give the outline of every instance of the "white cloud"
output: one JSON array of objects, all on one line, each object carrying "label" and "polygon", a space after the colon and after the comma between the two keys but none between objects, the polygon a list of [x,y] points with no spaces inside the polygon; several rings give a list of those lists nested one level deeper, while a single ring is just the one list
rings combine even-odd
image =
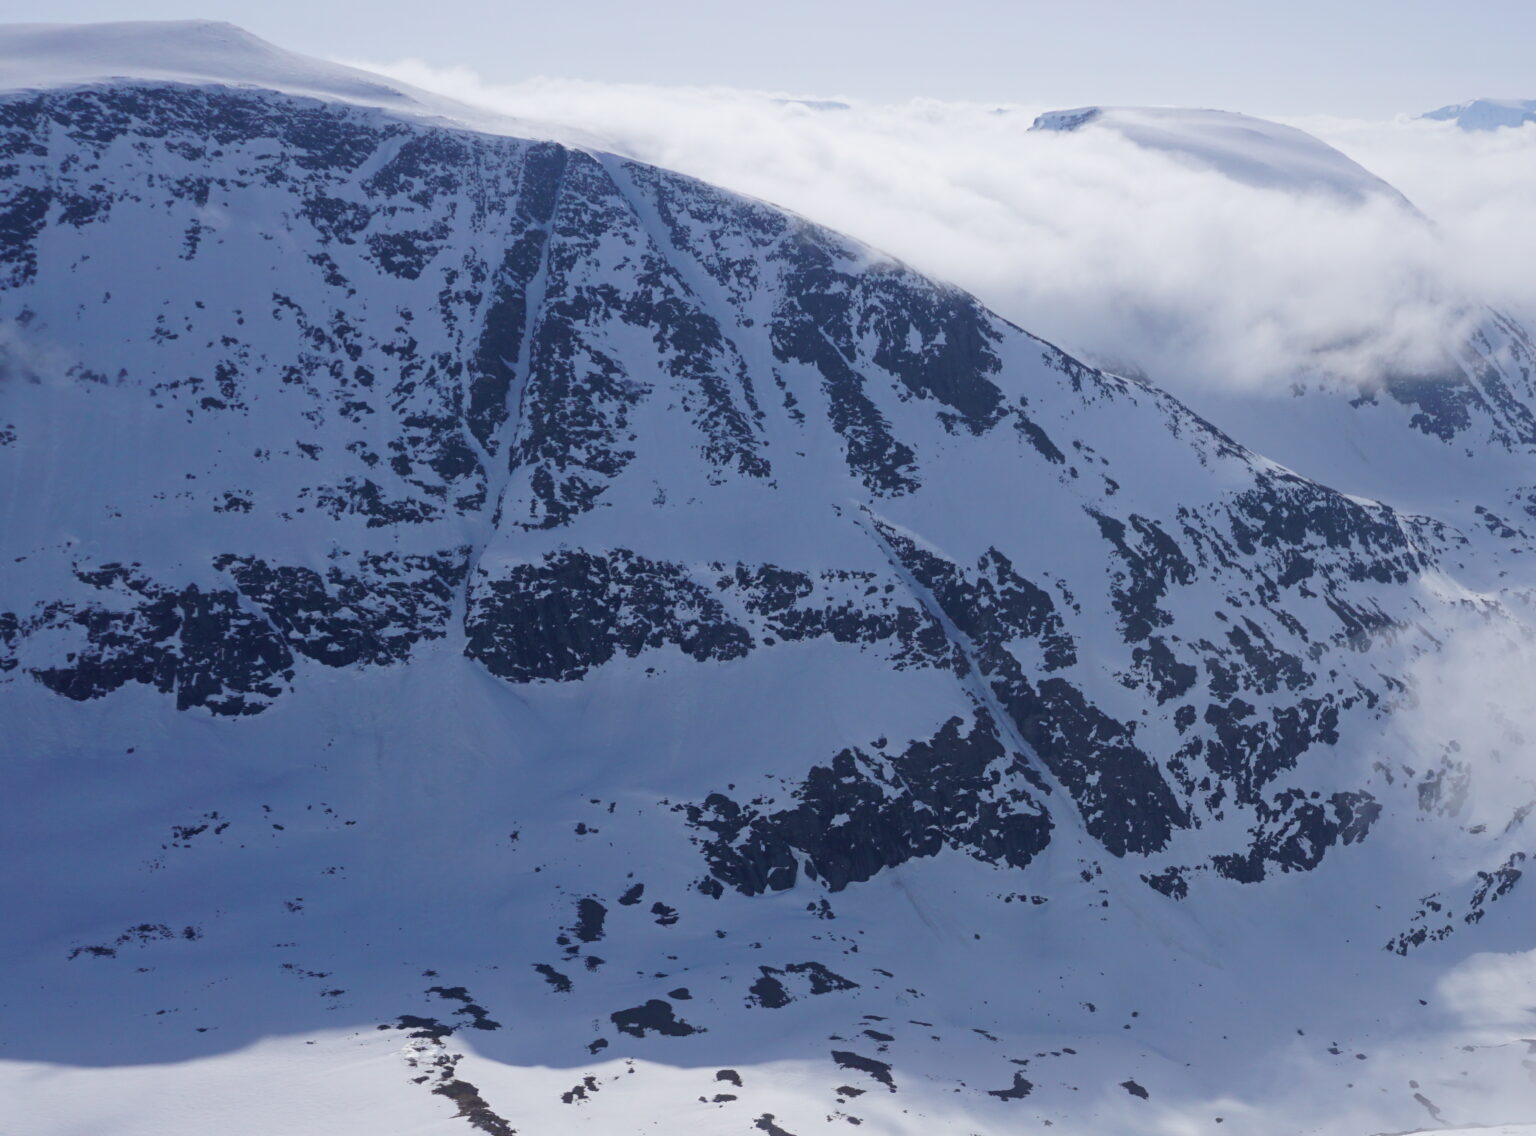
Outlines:
[{"label": "white cloud", "polygon": [[1396,727],[1424,776],[1444,768],[1441,804],[1463,830],[1471,830],[1478,838],[1462,847],[1448,842],[1444,852],[1464,852],[1470,859],[1463,865],[1455,855],[1446,856],[1446,867],[1469,877],[1474,868],[1485,868],[1510,851],[1536,847],[1536,814],[1526,818],[1536,804],[1536,705],[1530,694],[1536,683],[1536,639],[1530,629],[1528,612],[1525,621],[1500,619],[1460,624],[1442,650],[1423,656],[1406,675],[1413,702],[1397,717]]},{"label": "white cloud", "polygon": [[1393,183],[1419,205],[1446,234],[1448,251],[1462,261],[1462,273],[1493,303],[1521,309],[1528,314],[1536,310],[1536,274],[1529,269],[1536,254],[1536,209],[1531,208],[1536,180],[1536,125],[1480,132],[1465,132],[1453,124],[1404,118],[1381,123],[1315,118],[1298,120],[1293,124],[1311,131]]},{"label": "white cloud", "polygon": [[1481,953],[1472,956],[1446,974],[1438,984],[1438,994],[1448,1010],[1456,1016],[1462,1026],[1486,1044],[1505,1044],[1536,1027],[1536,950],[1520,953]]},{"label": "white cloud", "polygon": [[1384,199],[1358,204],[1245,186],[1164,153],[1143,149],[1104,129],[1062,135],[1028,131],[1038,108],[931,102],[821,109],[759,92],[613,85],[542,79],[493,88],[466,71],[405,62],[372,69],[514,116],[582,127],[618,151],[784,205],[974,292],[1001,314],[1080,355],[1128,369],[1140,368],[1176,391],[1214,386],[1283,391],[1299,378],[1370,379],[1385,370],[1436,369],[1475,301],[1536,310],[1536,212],[1524,204],[1536,174],[1536,127],[1471,137],[1443,124],[1302,121],[1402,189],[1439,223],[1431,225]]}]

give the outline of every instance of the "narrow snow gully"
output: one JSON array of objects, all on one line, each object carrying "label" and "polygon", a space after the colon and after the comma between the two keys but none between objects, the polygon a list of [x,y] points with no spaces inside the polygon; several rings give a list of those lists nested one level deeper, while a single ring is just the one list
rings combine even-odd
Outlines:
[{"label": "narrow snow gully", "polygon": [[[498,355],[498,364],[511,369],[499,422],[485,445],[465,423],[464,432],[480,456],[486,475],[486,497],[478,519],[483,533],[473,546],[460,594],[455,624],[462,634],[467,624],[470,592],[486,551],[500,527],[504,499],[514,476],[518,445],[524,422],[524,405],[534,359],[534,340],[546,306],[550,250],[556,238],[555,228],[564,197],[569,151],[559,146],[560,159],[546,215],[525,233],[538,233],[538,260],[534,271],[522,288],[522,321],[515,360]],[[499,291],[481,299],[482,336],[489,320],[494,319]],[[498,278],[499,287],[507,287],[508,281]],[[505,263],[498,271],[498,276],[507,272]]]}]

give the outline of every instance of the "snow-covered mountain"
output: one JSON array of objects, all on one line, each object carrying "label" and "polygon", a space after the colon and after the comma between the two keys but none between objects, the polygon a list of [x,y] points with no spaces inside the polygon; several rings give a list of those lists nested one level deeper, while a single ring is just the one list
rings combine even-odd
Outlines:
[{"label": "snow-covered mountain", "polygon": [[1412,208],[1396,189],[1336,149],[1294,127],[1229,111],[1174,107],[1091,107],[1046,112],[1036,117],[1031,130],[1069,133],[1087,128],[1109,130],[1142,147],[1167,153],[1200,168],[1213,170],[1243,184],[1292,192],[1325,194],[1352,202],[1377,197]]},{"label": "snow-covered mountain", "polygon": [[1471,131],[1486,131],[1509,127],[1519,127],[1536,120],[1536,100],[1479,98],[1466,102],[1442,107],[1420,116],[1430,120],[1455,122],[1461,129]]},{"label": "snow-covered mountain", "polygon": [[[25,1132],[335,1132],[948,1131],[1343,1133],[1533,1119],[1521,1003],[1536,982],[1522,874],[1535,795],[1525,744],[1490,729],[1468,670],[1528,652],[1528,538],[1507,501],[1490,495],[1478,524],[1340,492],[1263,457],[1152,385],[1096,371],[900,263],[771,206],[521,125],[400,111],[353,73],[306,62],[215,24],[10,32],[7,60],[47,51],[46,66],[6,74],[0,106],[0,697],[5,707],[5,1092]],[[1463,398],[1530,420],[1531,375]]]}]

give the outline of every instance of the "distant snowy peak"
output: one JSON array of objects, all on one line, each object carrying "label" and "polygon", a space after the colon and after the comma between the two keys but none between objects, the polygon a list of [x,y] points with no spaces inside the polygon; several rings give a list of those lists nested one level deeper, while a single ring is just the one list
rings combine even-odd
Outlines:
[{"label": "distant snowy peak", "polygon": [[1536,100],[1478,98],[1464,103],[1445,106],[1422,115],[1423,119],[1455,122],[1461,129],[1469,131],[1485,131],[1508,127],[1521,127],[1527,123],[1536,122]]},{"label": "distant snowy peak", "polygon": [[1073,133],[1089,127],[1109,129],[1142,148],[1165,152],[1198,167],[1211,169],[1245,185],[1296,192],[1324,193],[1359,202],[1373,198],[1385,198],[1409,205],[1399,191],[1337,150],[1302,130],[1233,112],[1206,109],[1087,107],[1047,112],[1036,118],[1032,130]]},{"label": "distant snowy peak", "polygon": [[776,105],[786,107],[796,107],[812,112],[838,112],[852,110],[851,103],[835,100],[782,97],[776,97],[771,100]]},{"label": "distant snowy peak", "polygon": [[281,49],[233,24],[203,20],[133,21],[85,24],[0,24],[0,92],[53,89],[128,83],[210,85],[269,90],[285,94],[387,110],[395,114],[495,134],[555,140],[578,146],[596,145],[595,140],[565,128],[493,113],[366,71]]}]

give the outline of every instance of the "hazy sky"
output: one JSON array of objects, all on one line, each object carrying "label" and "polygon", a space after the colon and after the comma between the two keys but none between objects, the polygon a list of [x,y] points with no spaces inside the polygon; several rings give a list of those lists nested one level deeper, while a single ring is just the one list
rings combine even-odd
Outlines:
[{"label": "hazy sky", "polygon": [[226,19],[290,49],[321,56],[383,60],[412,57],[438,67],[462,64],[495,83],[542,75],[620,82],[717,84],[832,96],[903,99],[914,96],[1068,106],[1089,103],[1197,105],[1267,114],[1330,112],[1359,115],[1415,113],[1478,96],[1536,97],[1536,5],[1527,0],[1490,0],[1453,7],[1440,0],[1090,0],[1055,2],[980,0],[785,0],[747,5],[713,0],[431,0],[128,0],[8,0],[3,9],[7,21],[71,21],[186,18]]}]

